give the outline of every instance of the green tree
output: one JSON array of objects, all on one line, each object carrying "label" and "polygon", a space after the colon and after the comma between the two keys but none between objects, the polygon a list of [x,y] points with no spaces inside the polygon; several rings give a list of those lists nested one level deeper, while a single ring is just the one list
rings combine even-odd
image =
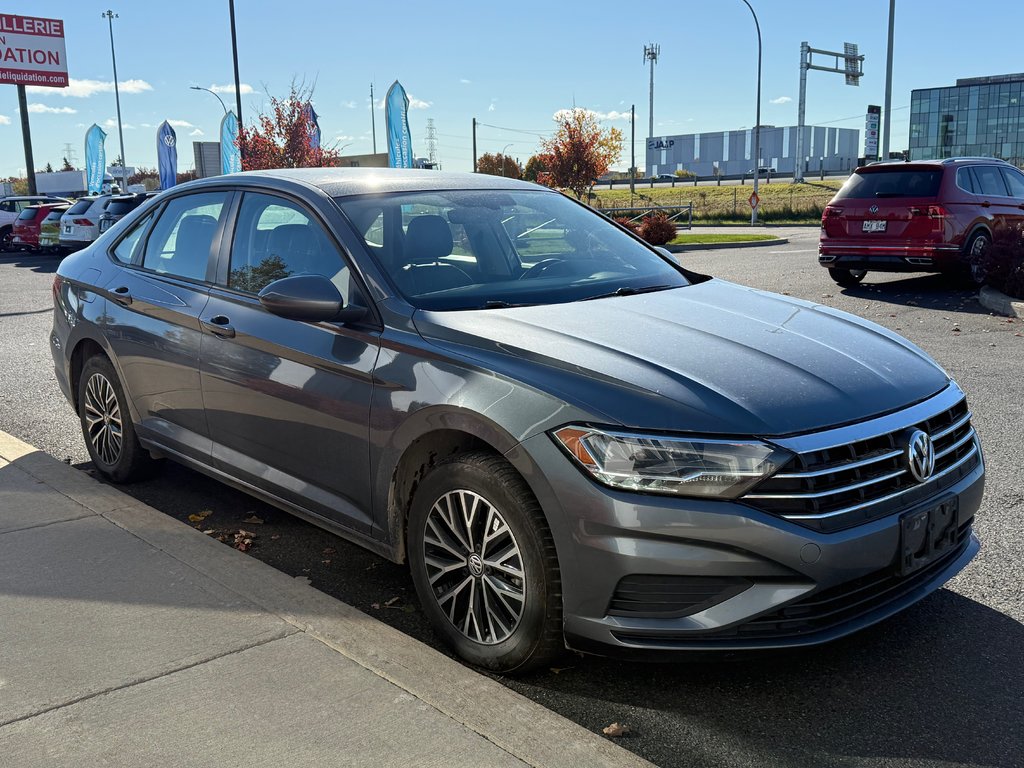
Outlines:
[{"label": "green tree", "polygon": [[528,159],[523,174],[523,179],[527,181],[537,182],[539,174],[547,173],[549,169],[546,163],[545,156],[540,154],[535,154]]},{"label": "green tree", "polygon": [[63,160],[63,164],[61,170],[64,171],[73,171],[77,170],[70,162],[68,158],[64,156]]}]

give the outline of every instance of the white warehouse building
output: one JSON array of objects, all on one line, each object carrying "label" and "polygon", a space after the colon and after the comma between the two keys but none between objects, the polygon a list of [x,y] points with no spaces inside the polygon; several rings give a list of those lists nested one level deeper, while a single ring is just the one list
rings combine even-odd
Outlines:
[{"label": "white warehouse building", "polygon": [[[713,176],[717,172],[723,175],[738,175],[750,173],[756,167],[771,167],[774,173],[791,175],[796,168],[795,158],[797,127],[760,126],[760,163],[753,160],[754,146],[753,129],[656,137],[647,139],[646,170],[649,176],[673,174],[678,170],[685,170],[702,177]],[[860,133],[858,129],[804,126],[804,170],[807,175],[816,174],[822,166],[824,171],[849,171],[857,167],[860,147]]]}]

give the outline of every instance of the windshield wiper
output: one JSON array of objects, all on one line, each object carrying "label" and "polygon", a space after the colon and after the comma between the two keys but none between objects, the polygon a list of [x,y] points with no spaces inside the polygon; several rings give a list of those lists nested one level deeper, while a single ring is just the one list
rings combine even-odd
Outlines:
[{"label": "windshield wiper", "polygon": [[623,286],[611,292],[588,297],[579,300],[586,301],[619,296],[628,296],[670,289],[683,286],[678,286],[667,284],[654,285],[638,288],[627,286]]}]

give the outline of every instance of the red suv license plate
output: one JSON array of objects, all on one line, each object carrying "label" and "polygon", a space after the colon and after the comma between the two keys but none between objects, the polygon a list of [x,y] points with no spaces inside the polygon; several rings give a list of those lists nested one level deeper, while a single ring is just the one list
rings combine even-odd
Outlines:
[{"label": "red suv license plate", "polygon": [[917,510],[906,513],[900,517],[900,538],[899,559],[897,565],[897,574],[901,576],[909,575],[926,566],[948,552],[956,545],[958,524],[958,499],[954,497],[937,506]]},{"label": "red suv license plate", "polygon": [[864,232],[885,232],[886,230],[887,220],[865,220],[863,223],[862,228]]}]

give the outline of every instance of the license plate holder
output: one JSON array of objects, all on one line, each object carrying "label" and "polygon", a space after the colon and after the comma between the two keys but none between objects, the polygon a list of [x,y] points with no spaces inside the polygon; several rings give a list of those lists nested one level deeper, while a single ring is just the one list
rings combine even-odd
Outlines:
[{"label": "license plate holder", "polygon": [[71,225],[65,225],[63,229],[64,233],[67,234],[71,234],[73,229]]},{"label": "license plate holder", "polygon": [[887,227],[887,220],[864,220],[862,226],[862,232],[885,232]]},{"label": "license plate holder", "polygon": [[938,559],[951,550],[956,545],[958,524],[958,497],[953,497],[939,504],[907,512],[900,517],[900,541],[897,565],[897,575],[902,576],[910,575]]}]

